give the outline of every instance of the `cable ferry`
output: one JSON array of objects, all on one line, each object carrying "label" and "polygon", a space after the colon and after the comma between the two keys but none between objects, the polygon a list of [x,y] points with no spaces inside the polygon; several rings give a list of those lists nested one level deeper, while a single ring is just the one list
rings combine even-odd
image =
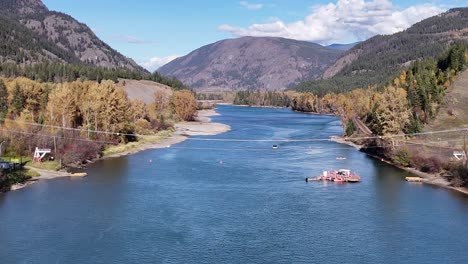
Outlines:
[{"label": "cable ferry", "polygon": [[323,171],[322,175],[310,178],[306,178],[306,182],[319,181],[330,181],[340,183],[348,182],[353,183],[360,182],[361,178],[356,174],[352,173],[350,170],[346,169],[341,169],[337,170],[331,170]]}]

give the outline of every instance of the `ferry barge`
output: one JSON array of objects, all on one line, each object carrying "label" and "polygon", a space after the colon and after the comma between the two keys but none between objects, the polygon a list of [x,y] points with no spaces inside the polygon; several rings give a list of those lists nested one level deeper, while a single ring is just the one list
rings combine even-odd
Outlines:
[{"label": "ferry barge", "polygon": [[306,178],[306,182],[321,181],[328,181],[340,183],[346,183],[344,182],[355,183],[360,182],[361,179],[360,176],[354,173],[347,169],[341,169],[337,170],[333,170],[323,171],[322,175],[310,178]]}]

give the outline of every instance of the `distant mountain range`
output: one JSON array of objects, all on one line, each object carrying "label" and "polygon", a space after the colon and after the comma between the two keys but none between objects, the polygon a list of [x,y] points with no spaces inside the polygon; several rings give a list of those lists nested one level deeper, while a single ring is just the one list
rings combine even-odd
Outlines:
[{"label": "distant mountain range", "polygon": [[333,49],[335,49],[345,51],[346,51],[352,48],[358,44],[362,42],[354,42],[356,43],[344,44],[333,44],[326,46]]},{"label": "distant mountain range", "polygon": [[248,37],[220,41],[203,47],[194,51],[163,66],[159,70],[162,74],[177,77],[193,88],[198,89],[208,88],[234,90],[240,89],[281,90],[299,85],[297,89],[322,92],[326,90],[343,91],[383,83],[396,74],[400,69],[419,59],[436,57],[455,41],[468,41],[468,8],[454,8],[440,15],[429,18],[416,24],[404,31],[391,35],[378,35],[365,41],[351,44],[335,44],[325,47],[313,43],[280,38]]},{"label": "distant mountain range", "polygon": [[[391,35],[379,35],[359,43],[323,46],[309,42],[270,37],[246,37],[223,40],[200,48],[161,67],[158,71],[162,74],[177,78],[194,89],[238,90],[242,89],[257,90],[283,90],[289,88],[321,94],[328,91],[339,92],[383,83],[389,80],[399,72],[401,68],[409,65],[416,60],[436,57],[455,41],[468,42],[468,7],[452,9],[442,14],[424,20],[401,32]],[[43,62],[52,62],[98,66],[108,68],[124,68],[144,73],[148,72],[131,59],[124,56],[99,39],[88,26],[63,13],[51,11],[39,0],[0,0],[0,63],[10,62],[15,64],[28,65]]]},{"label": "distant mountain range", "polygon": [[88,26],[79,22],[70,16],[62,13],[51,11],[39,0],[0,0],[0,38],[2,42],[0,49],[0,62],[10,62],[28,64],[41,62],[78,63],[109,68],[125,68],[144,72],[145,70],[131,59],[124,56],[113,49],[97,37]]},{"label": "distant mountain range", "polygon": [[308,42],[281,38],[265,37],[243,37],[241,38],[224,40],[205,46],[171,62],[158,69],[161,74],[175,77],[191,87],[197,89],[205,89],[209,88],[235,90],[240,89],[283,90],[305,80],[317,78],[342,55],[342,50],[331,48]]}]

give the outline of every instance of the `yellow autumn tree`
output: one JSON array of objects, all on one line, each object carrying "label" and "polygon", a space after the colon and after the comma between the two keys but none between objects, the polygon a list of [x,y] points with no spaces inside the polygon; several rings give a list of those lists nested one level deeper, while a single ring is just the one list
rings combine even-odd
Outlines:
[{"label": "yellow autumn tree", "polygon": [[194,95],[191,91],[185,90],[180,91],[175,91],[171,98],[171,102],[172,108],[176,116],[180,119],[186,121],[193,121],[195,118],[197,109],[196,100]]},{"label": "yellow autumn tree", "polygon": [[408,108],[407,99],[407,94],[405,90],[401,88],[397,88],[393,86],[388,86],[390,87],[385,88],[383,92],[379,94],[377,94],[378,106],[376,110],[376,117],[379,123],[382,127],[382,133],[385,135],[392,135],[401,133],[410,120],[410,112]]},{"label": "yellow autumn tree", "polygon": [[54,126],[69,127],[75,127],[75,122],[77,115],[78,110],[76,98],[73,94],[73,90],[69,88],[69,83],[65,83],[60,85],[50,93],[49,98],[46,109],[46,120],[47,124]]}]

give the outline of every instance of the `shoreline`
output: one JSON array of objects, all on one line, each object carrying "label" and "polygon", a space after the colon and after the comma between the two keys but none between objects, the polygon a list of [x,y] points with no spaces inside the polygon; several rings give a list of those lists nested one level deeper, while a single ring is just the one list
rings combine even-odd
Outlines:
[{"label": "shoreline", "polygon": [[154,143],[148,143],[127,151],[106,156],[101,157],[99,160],[120,157],[129,155],[137,153],[146,150],[153,149],[170,148],[172,145],[180,143],[186,140],[192,136],[205,136],[221,134],[230,131],[230,126],[220,123],[212,123],[210,117],[215,116],[221,116],[214,110],[199,110],[197,117],[195,121],[186,122],[182,122],[175,124],[175,131],[172,136],[165,138],[158,142]]},{"label": "shoreline", "polygon": [[[382,162],[384,162],[390,165],[420,177],[423,178],[423,183],[430,185],[439,187],[458,192],[464,194],[468,195],[468,189],[463,187],[455,187],[450,185],[450,182],[440,176],[435,174],[425,173],[418,170],[414,168],[404,167],[395,164],[389,161],[377,156],[364,152],[362,152],[371,157],[377,159]],[[355,148],[360,151],[363,147],[352,142],[345,140],[345,138],[340,136],[334,136],[329,140],[337,143],[346,145],[351,146]]]},{"label": "shoreline", "polygon": [[[119,153],[114,154],[107,156],[103,156],[95,161],[101,160],[126,156],[134,154],[143,151],[153,149],[170,148],[170,146],[183,142],[192,136],[205,136],[221,134],[230,131],[231,127],[221,123],[212,123],[210,117],[215,116],[221,116],[213,109],[208,110],[199,110],[196,120],[189,122],[182,122],[175,124],[175,132],[169,137],[163,139],[155,143],[147,143],[133,149]],[[26,169],[32,170],[38,172],[40,176],[31,178],[24,183],[15,184],[11,186],[10,191],[14,191],[22,189],[31,185],[41,180],[47,180],[68,177],[72,177],[72,173],[60,170],[60,171],[45,170],[27,166]]]}]

